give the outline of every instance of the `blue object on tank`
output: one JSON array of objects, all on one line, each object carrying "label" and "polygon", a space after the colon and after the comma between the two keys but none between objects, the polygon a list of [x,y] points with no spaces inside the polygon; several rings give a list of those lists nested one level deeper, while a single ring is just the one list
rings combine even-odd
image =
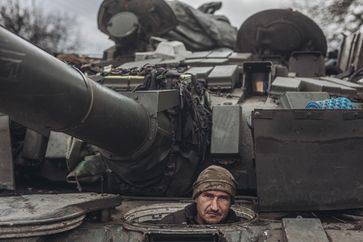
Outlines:
[{"label": "blue object on tank", "polygon": [[339,97],[334,99],[329,99],[318,101],[312,101],[308,102],[305,108],[308,109],[354,109],[353,103],[347,98],[343,97]]}]

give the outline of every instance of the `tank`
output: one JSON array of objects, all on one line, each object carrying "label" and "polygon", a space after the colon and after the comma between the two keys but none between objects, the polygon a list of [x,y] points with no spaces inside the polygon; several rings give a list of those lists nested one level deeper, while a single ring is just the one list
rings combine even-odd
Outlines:
[{"label": "tank", "polygon": [[175,1],[153,0],[146,3],[142,0],[133,1],[131,2],[122,0],[120,1],[104,0],[99,9],[97,22],[99,30],[106,34],[110,40],[116,42],[114,46],[104,51],[103,59],[116,63],[122,63],[133,60],[134,52],[151,51],[155,46],[161,39],[182,41],[187,49],[193,51],[202,51],[220,48],[234,48],[237,36],[237,29],[231,25],[227,17],[220,15],[216,15],[213,13],[222,7],[222,2],[205,3],[196,9],[180,1]]},{"label": "tank", "polygon": [[[183,61],[170,59],[149,59],[139,62],[129,62],[93,76],[87,76],[80,71],[65,64],[4,29],[0,28],[0,112],[4,113],[0,120],[3,137],[1,147],[2,165],[0,183],[2,188],[13,190],[22,196],[1,197],[0,239],[22,237],[36,240],[55,241],[258,241],[358,241],[363,238],[360,226],[363,203],[361,164],[363,138],[362,85],[325,75],[323,56],[326,52],[326,40],[319,27],[306,16],[291,10],[266,10],[250,17],[239,29],[236,45],[241,53],[226,49],[190,53]],[[190,201],[191,187],[200,171],[211,164],[218,164],[230,170],[238,182],[238,195],[233,208],[241,218],[242,222],[226,225],[164,225],[156,223],[164,216],[183,207]],[[85,213],[102,210],[96,222],[89,219],[82,223]],[[30,212],[25,223],[21,215],[14,218],[8,211],[19,212],[16,207]],[[76,189],[83,191],[95,191],[99,193],[58,194]],[[42,213],[34,212],[45,202]],[[319,105],[312,109],[308,109],[308,104]],[[62,181],[68,181],[73,186],[66,186]],[[35,229],[39,224],[43,225],[42,229]],[[119,205],[112,211],[106,210]],[[286,38],[281,37],[292,31]]]}]

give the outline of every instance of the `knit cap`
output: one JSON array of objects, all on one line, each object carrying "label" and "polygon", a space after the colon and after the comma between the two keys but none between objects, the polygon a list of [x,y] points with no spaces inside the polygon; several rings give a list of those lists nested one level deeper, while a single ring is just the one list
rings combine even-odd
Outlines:
[{"label": "knit cap", "polygon": [[226,169],[219,166],[213,165],[208,167],[200,173],[197,179],[193,185],[193,199],[195,199],[199,194],[203,192],[212,190],[221,191],[225,192],[231,195],[232,202],[234,201],[234,197],[236,193],[237,182],[235,180],[232,174]]}]

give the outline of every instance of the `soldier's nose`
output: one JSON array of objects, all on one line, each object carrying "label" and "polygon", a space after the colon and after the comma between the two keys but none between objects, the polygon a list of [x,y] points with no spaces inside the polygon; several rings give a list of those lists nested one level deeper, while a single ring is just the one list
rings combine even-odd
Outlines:
[{"label": "soldier's nose", "polygon": [[217,211],[218,209],[218,203],[216,198],[212,200],[211,203],[211,208],[213,211]]}]

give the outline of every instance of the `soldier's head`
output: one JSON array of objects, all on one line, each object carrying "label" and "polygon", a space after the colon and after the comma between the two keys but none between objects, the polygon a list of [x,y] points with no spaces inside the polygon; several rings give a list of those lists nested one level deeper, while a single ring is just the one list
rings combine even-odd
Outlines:
[{"label": "soldier's head", "polygon": [[236,191],[236,187],[237,183],[231,173],[223,167],[212,165],[207,168],[201,172],[196,181],[193,185],[193,199],[195,200],[197,207],[197,215],[196,220],[201,224],[216,224],[222,222],[227,216],[231,205],[233,204]]}]

